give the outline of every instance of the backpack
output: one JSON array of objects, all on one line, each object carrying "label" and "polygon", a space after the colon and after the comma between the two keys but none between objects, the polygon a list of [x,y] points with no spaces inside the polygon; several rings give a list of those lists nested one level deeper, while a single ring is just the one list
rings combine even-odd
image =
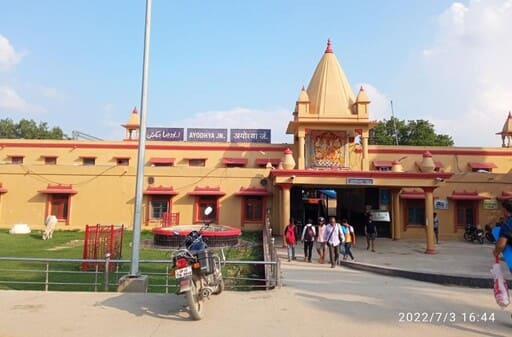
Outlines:
[{"label": "backpack", "polygon": [[295,237],[294,230],[292,226],[287,226],[286,229],[285,235],[286,243],[289,244],[295,244]]},{"label": "backpack", "polygon": [[305,241],[313,241],[314,239],[314,231],[312,226],[307,226],[306,229],[304,240]]}]

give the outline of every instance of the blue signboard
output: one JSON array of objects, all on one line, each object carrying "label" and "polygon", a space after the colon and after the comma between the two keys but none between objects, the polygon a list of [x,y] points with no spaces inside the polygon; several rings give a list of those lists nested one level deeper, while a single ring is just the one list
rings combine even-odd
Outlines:
[{"label": "blue signboard", "polygon": [[235,143],[271,143],[271,129],[230,129],[230,142]]},{"label": "blue signboard", "polygon": [[184,141],[184,128],[174,128],[146,127],[146,140],[155,141]]},{"label": "blue signboard", "polygon": [[227,142],[227,129],[221,129],[199,128],[187,128],[187,141],[204,142]]}]

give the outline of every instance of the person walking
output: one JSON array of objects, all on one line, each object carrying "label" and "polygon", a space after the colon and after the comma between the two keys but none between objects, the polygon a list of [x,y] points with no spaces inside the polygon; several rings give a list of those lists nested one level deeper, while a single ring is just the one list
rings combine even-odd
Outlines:
[{"label": "person walking", "polygon": [[364,227],[364,231],[367,241],[367,248],[365,249],[369,250],[371,246],[372,253],[373,252],[375,252],[375,239],[378,233],[377,232],[377,228],[375,223],[373,222],[371,213],[370,215],[369,213],[365,226]]},{"label": "person walking", "polygon": [[347,256],[350,256],[351,260],[354,261],[354,257],[351,251],[351,247],[356,245],[355,244],[355,237],[354,228],[348,223],[347,219],[343,219],[342,222],[342,229],[345,240],[344,246],[345,246],[344,254],[343,256],[343,260],[347,260]]},{"label": "person walking", "polygon": [[308,219],[307,223],[302,232],[301,239],[303,241],[304,247],[304,261],[312,262],[312,251],[316,234],[316,231],[311,219]]},{"label": "person walking", "polygon": [[[502,206],[504,210],[505,218],[500,227],[499,236],[495,244],[495,247],[493,251],[493,254],[497,259],[507,246],[512,248],[512,199],[506,199],[502,202]],[[510,260],[504,259],[507,264],[508,268],[512,271],[512,265],[508,264]]]},{"label": "person walking", "polygon": [[319,263],[322,264],[325,262],[325,251],[326,246],[325,233],[326,229],[325,218],[319,216],[318,221],[318,230],[316,242],[316,250],[319,256]]},{"label": "person walking", "polygon": [[336,218],[330,216],[329,223],[326,227],[324,237],[328,247],[329,247],[329,253],[331,268],[334,268],[339,261],[339,245],[344,242],[344,238],[342,234],[342,230],[340,224],[336,222]]},{"label": "person walking", "polygon": [[285,228],[285,240],[287,248],[288,254],[288,259],[289,263],[292,259],[296,260],[295,252],[296,238],[296,227],[295,223],[294,218],[290,218],[290,222]]},{"label": "person walking", "polygon": [[439,220],[438,216],[436,212],[434,212],[433,215],[434,231],[437,245],[438,243],[439,245]]}]

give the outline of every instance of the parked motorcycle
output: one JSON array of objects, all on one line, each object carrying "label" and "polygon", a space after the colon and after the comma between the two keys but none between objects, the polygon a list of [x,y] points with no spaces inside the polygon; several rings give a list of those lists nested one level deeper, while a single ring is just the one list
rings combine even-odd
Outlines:
[{"label": "parked motorcycle", "polygon": [[[185,296],[187,302],[188,310],[192,318],[196,320],[202,319],[204,315],[204,307],[205,301],[212,294],[220,294],[224,289],[224,282],[221,270],[221,261],[219,256],[207,249],[207,245],[202,235],[203,231],[209,227],[210,223],[206,222],[199,231],[193,231],[188,234],[185,240],[185,248],[181,248],[175,251],[172,256],[172,263],[174,270],[174,275],[178,283],[178,288],[177,293]],[[210,215],[213,210],[211,207],[207,207],[205,211],[206,216]]]},{"label": "parked motorcycle", "polygon": [[484,231],[478,226],[472,224],[468,224],[465,228],[464,239],[471,242],[476,241],[483,245],[485,237],[484,235]]},{"label": "parked motorcycle", "polygon": [[495,243],[496,241],[492,232],[493,227],[490,227],[492,226],[488,224],[486,225],[485,226],[485,237],[489,243]]}]

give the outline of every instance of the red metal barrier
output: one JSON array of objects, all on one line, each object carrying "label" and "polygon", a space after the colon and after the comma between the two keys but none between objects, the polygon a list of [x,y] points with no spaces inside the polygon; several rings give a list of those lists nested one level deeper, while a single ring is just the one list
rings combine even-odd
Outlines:
[{"label": "red metal barrier", "polygon": [[[85,234],[83,255],[83,259],[104,259],[106,254],[110,253],[110,259],[121,259],[122,253],[122,244],[124,229],[124,225],[119,226],[109,225],[101,225],[86,225]],[[95,270],[97,264],[99,271],[104,269],[104,263],[86,262],[82,262],[82,270]],[[112,270],[115,266],[115,263],[111,263],[108,270]]]}]

